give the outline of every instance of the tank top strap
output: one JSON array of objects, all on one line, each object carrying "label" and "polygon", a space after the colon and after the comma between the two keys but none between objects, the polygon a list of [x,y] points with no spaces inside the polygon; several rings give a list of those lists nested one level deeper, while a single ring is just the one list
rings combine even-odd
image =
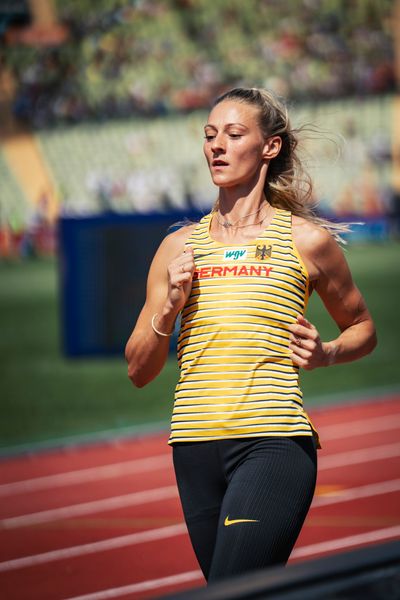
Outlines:
[{"label": "tank top strap", "polygon": [[208,235],[211,217],[212,217],[212,213],[209,213],[204,216],[200,220],[186,241],[185,246],[192,245],[198,245],[196,244],[202,245],[207,243],[209,235]]}]

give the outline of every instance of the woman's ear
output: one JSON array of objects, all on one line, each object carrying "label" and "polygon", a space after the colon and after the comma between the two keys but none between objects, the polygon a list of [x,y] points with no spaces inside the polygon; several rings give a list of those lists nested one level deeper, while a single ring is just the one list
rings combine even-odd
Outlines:
[{"label": "woman's ear", "polygon": [[263,159],[270,160],[276,157],[279,153],[281,149],[282,145],[282,140],[280,136],[272,136],[266,140],[263,151]]}]

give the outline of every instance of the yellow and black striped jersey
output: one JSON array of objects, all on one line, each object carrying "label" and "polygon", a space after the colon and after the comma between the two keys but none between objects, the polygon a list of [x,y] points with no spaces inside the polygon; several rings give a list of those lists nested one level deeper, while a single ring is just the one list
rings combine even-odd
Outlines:
[{"label": "yellow and black striped jersey", "polygon": [[191,292],[182,312],[177,351],[180,370],[180,378],[176,388],[169,443],[278,435],[278,436],[313,435],[313,429],[303,408],[302,395],[299,385],[299,369],[290,358],[288,325],[295,322],[297,314],[304,314],[308,298],[308,273],[292,240],[292,217],[289,211],[276,209],[272,222],[257,239],[241,245],[227,245],[213,240],[210,235],[211,213],[202,218],[186,242],[194,249],[195,270]]}]

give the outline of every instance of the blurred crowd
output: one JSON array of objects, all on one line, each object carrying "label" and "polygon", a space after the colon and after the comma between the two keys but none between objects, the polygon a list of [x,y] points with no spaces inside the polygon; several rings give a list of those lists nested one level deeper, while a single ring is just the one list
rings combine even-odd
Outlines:
[{"label": "blurred crowd", "polygon": [[46,201],[44,197],[35,207],[28,211],[29,217],[26,223],[23,227],[3,219],[0,222],[0,259],[26,259],[40,257],[49,257],[54,255],[57,249],[57,231],[54,222],[49,220],[45,204]]},{"label": "blurred crowd", "polygon": [[[12,111],[16,119],[33,127],[39,137],[58,125],[103,121],[110,150],[119,166],[111,165],[106,153],[103,161],[89,160],[82,149],[82,140],[67,139],[67,145],[86,166],[83,173],[68,161],[68,151],[61,154],[65,165],[57,176],[62,195],[61,214],[70,215],[96,212],[195,209],[203,210],[212,195],[201,176],[192,149],[186,148],[184,169],[174,163],[169,135],[179,138],[177,129],[165,129],[166,149],[158,165],[168,165],[154,174],[154,140],[149,139],[150,168],[145,169],[143,133],[133,132],[129,139],[129,160],[117,153],[122,135],[109,131],[107,123],[138,116],[137,123],[155,117],[185,113],[209,107],[213,99],[226,89],[237,85],[266,87],[300,105],[304,101],[321,101],[351,98],[358,104],[375,95],[383,98],[395,90],[393,43],[392,0],[203,0],[54,0],[58,18],[69,34],[59,45],[35,46],[9,43],[6,28],[0,26],[0,71],[7,73],[13,83]],[[382,130],[366,132],[361,121],[357,130],[343,131],[352,169],[340,171],[341,189],[335,189],[321,205],[334,218],[344,219],[362,215],[362,221],[385,229],[370,231],[373,238],[400,237],[400,199],[376,173],[388,171],[391,159],[390,133]],[[0,213],[0,256],[24,257],[53,254],[58,243],[53,221],[49,221],[46,207],[40,203],[26,211],[23,226],[13,224],[11,208]],[[335,179],[328,155],[320,170],[326,178]],[[48,145],[48,159],[56,149]],[[79,131],[83,128],[66,127],[62,130]],[[187,132],[178,139],[188,140]],[[157,152],[161,144],[157,133]],[[334,125],[340,133],[340,122]],[[138,151],[131,144],[137,141]]]},{"label": "blurred crowd", "polygon": [[129,116],[133,114],[152,116],[207,107],[215,96],[226,88],[238,85],[264,86],[290,98],[302,100],[385,93],[394,90],[393,45],[390,21],[391,0],[248,0],[106,0],[90,1],[57,0],[58,17],[68,27],[68,40],[56,47],[0,46],[3,62],[14,74],[16,89],[13,111],[17,117],[39,128],[64,122],[71,123],[89,119],[104,119]]}]

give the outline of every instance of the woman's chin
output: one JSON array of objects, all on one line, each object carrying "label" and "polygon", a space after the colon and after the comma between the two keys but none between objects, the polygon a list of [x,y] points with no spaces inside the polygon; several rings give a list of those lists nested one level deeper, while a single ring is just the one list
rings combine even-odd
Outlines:
[{"label": "woman's chin", "polygon": [[227,188],[232,187],[237,183],[236,181],[221,174],[212,174],[212,180],[215,185],[222,188]]}]

